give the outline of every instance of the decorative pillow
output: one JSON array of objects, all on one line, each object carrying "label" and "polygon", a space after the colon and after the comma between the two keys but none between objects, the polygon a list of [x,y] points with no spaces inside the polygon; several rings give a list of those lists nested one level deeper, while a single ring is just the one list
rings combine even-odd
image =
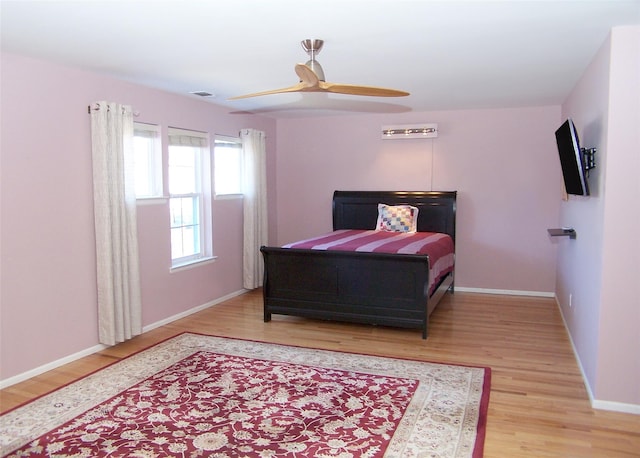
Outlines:
[{"label": "decorative pillow", "polygon": [[376,225],[376,230],[382,231],[401,232],[417,232],[417,226],[418,208],[410,205],[401,205],[391,206],[379,203],[378,206],[378,217]]}]

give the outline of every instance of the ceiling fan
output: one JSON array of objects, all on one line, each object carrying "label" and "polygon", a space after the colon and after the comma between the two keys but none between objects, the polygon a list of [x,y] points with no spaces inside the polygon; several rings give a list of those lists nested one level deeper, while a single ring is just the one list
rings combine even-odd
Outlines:
[{"label": "ceiling fan", "polygon": [[305,64],[295,64],[295,71],[300,79],[299,83],[289,87],[259,92],[230,98],[229,100],[234,100],[273,94],[296,92],[324,92],[363,96],[386,97],[392,97],[409,96],[408,92],[393,89],[378,87],[326,82],[323,69],[320,64],[315,58],[322,48],[324,42],[320,39],[306,39],[301,42],[302,47],[308,54],[310,58]]}]

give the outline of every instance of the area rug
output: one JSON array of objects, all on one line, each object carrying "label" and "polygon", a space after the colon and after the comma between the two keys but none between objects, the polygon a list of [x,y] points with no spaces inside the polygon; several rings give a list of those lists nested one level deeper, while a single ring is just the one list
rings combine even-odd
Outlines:
[{"label": "area rug", "polygon": [[467,367],[321,350],[185,333],[140,352],[7,413],[0,417],[0,444],[2,456],[149,457],[181,456],[228,457],[481,457],[483,449],[490,380],[489,368]]}]

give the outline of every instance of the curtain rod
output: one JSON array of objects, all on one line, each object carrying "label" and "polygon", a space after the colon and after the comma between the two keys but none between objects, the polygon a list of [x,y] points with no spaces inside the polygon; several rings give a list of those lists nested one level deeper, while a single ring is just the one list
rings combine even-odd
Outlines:
[{"label": "curtain rod", "polygon": [[[101,109],[100,103],[97,103],[97,102],[93,104],[88,106],[88,114],[91,114],[91,110],[98,111]],[[139,112],[135,111],[132,111],[132,115],[135,117],[139,116]],[[109,111],[109,106],[107,106],[107,110]]]}]

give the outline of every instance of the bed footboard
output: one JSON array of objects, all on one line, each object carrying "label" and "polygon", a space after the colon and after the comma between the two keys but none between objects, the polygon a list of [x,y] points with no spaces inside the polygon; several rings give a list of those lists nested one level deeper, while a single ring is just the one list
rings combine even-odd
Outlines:
[{"label": "bed footboard", "polygon": [[422,337],[427,338],[429,257],[422,255],[403,255],[401,260],[397,255],[378,253],[361,253],[261,247],[265,268],[263,292],[264,296],[264,321],[270,321],[272,314],[283,314],[312,318],[422,329]]}]

